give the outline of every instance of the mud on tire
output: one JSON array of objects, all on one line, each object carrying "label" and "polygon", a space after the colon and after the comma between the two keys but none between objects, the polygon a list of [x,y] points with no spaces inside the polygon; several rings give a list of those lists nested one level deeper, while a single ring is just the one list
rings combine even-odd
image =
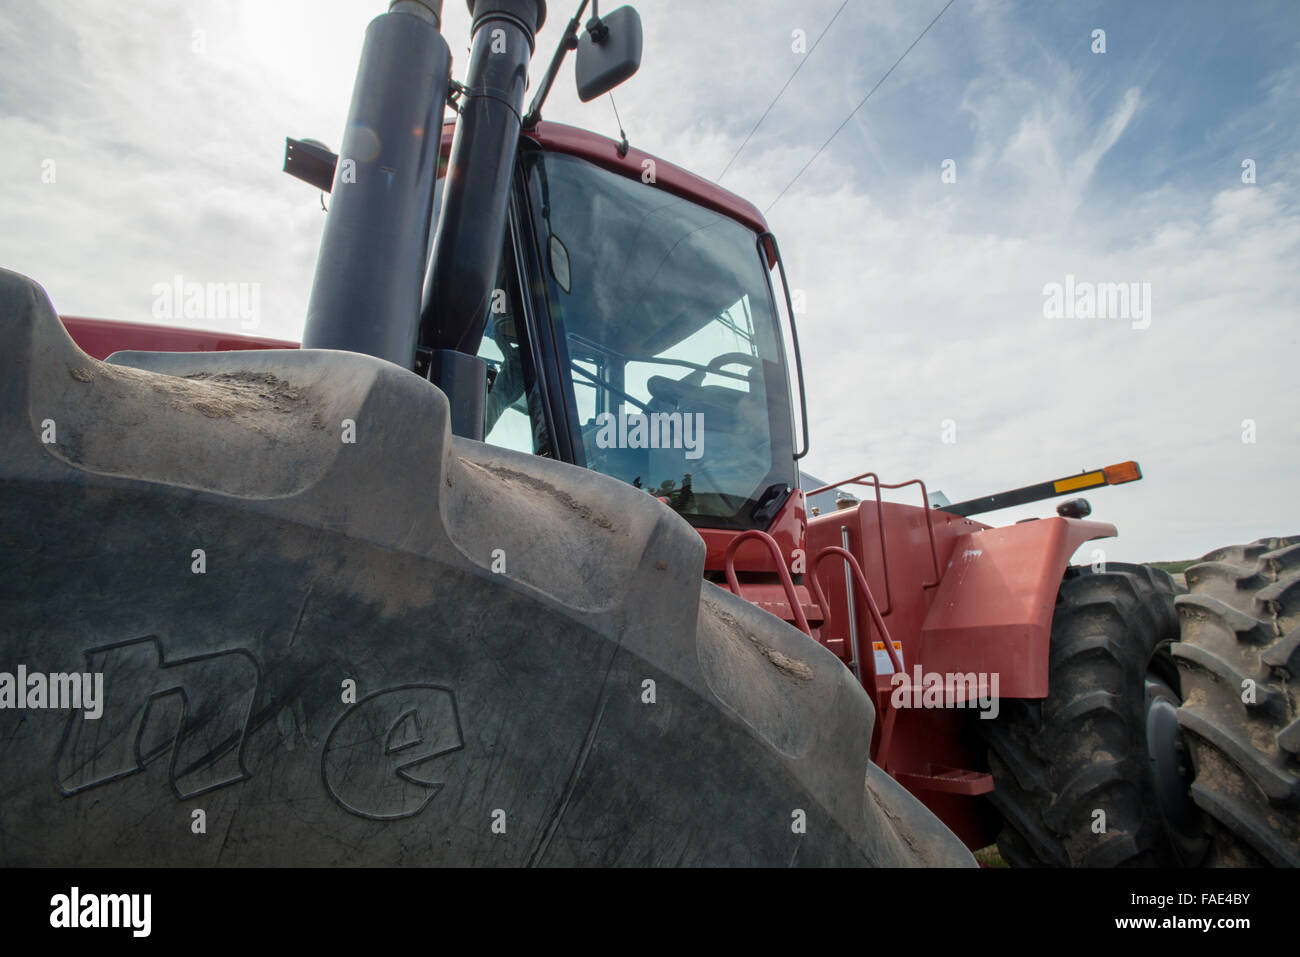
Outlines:
[{"label": "mud on tire", "polygon": [[[1195,864],[1205,851],[1203,827],[1182,786],[1173,802],[1157,782],[1161,772],[1177,774],[1173,745],[1178,679],[1168,648],[1178,638],[1174,583],[1166,572],[1146,566],[1108,562],[1103,572],[1087,567],[1070,567],[1059,589],[1052,625],[1048,698],[1041,700],[1003,700],[1001,718],[983,724],[996,789],[989,797],[1005,821],[997,843],[1002,856],[1013,866],[1170,866]],[[1163,716],[1169,753],[1160,767],[1150,759],[1148,722],[1154,708]],[[1104,811],[1104,831],[1094,831],[1101,823],[1096,811]]]},{"label": "mud on tire", "polygon": [[1183,639],[1174,652],[1182,679],[1185,700],[1177,715],[1192,752],[1196,775],[1191,791],[1195,800],[1213,820],[1215,840],[1209,863],[1224,866],[1300,866],[1300,687],[1300,535],[1217,549],[1186,571],[1189,593],[1176,599]]}]

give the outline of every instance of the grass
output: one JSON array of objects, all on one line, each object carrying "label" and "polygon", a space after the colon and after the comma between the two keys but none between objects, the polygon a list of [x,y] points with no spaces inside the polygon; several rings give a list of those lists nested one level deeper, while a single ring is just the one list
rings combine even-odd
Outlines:
[{"label": "grass", "polygon": [[974,857],[981,865],[992,868],[1005,868],[1010,867],[1001,856],[996,845],[991,845],[974,852]]},{"label": "grass", "polygon": [[1199,563],[1202,559],[1190,559],[1192,560],[1161,562],[1149,562],[1148,564],[1156,568],[1161,569],[1171,574],[1177,574],[1185,572],[1187,568],[1195,564]]}]

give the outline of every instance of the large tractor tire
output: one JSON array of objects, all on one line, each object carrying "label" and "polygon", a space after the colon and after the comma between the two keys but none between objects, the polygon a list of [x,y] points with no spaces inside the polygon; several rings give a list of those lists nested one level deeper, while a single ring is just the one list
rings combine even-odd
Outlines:
[{"label": "large tractor tire", "polygon": [[702,580],[705,544],[681,518],[646,493],[589,471],[452,437],[446,396],[421,377],[366,355],[311,350],[197,354],[128,354],[102,364],[76,348],[38,285],[0,270],[0,785],[0,865],[971,865],[975,861],[941,822],[868,760],[874,711],[865,692],[832,654],[776,618]]},{"label": "large tractor tire", "polygon": [[1176,599],[1182,634],[1174,653],[1182,676],[1184,700],[1178,716],[1191,747],[1195,769],[1192,796],[1213,820],[1215,838],[1210,863],[1222,866],[1300,866],[1300,611],[1300,535],[1219,549],[1186,571],[1189,593]]},{"label": "large tractor tire", "polygon": [[996,788],[989,797],[1005,821],[997,842],[1000,853],[1014,867],[1194,866],[1205,853],[1205,829],[1186,791],[1191,772],[1177,735],[1178,676],[1169,651],[1179,632],[1174,606],[1175,587],[1167,572],[1140,565],[1107,563],[1103,572],[1086,566],[1069,568],[1060,587],[1052,623],[1048,698],[1041,700],[1003,700],[1000,718],[983,723]]}]

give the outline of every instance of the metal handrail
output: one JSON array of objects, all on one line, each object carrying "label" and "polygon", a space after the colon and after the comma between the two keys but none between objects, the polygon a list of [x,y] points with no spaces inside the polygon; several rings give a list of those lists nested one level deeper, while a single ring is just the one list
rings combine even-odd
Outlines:
[{"label": "metal handrail", "polygon": [[[865,599],[872,622],[882,637],[887,654],[896,673],[901,676],[906,687],[907,676],[900,656],[895,648],[880,611],[871,593],[864,574],[855,556],[849,550],[836,546],[827,546],[813,560],[810,568],[811,586],[814,596],[823,609],[828,634],[831,622],[831,609],[826,600],[817,576],[817,572],[821,562],[832,555],[842,558],[851,570],[854,581]],[[875,763],[890,772],[888,761],[897,711],[892,705],[885,711]],[[874,651],[871,655],[872,691],[879,691],[879,674],[876,669]],[[860,659],[860,653],[854,655]]]},{"label": "metal handrail", "polygon": [[780,547],[771,535],[761,530],[750,529],[736,536],[729,545],[725,555],[725,570],[728,584],[733,594],[740,598],[741,591],[734,567],[735,554],[740,544],[749,538],[757,538],[763,541],[773,556],[778,573],[794,614],[797,627],[812,639],[813,636],[784,560]]},{"label": "metal handrail", "polygon": [[[881,612],[871,593],[864,574],[855,556],[847,550],[838,546],[826,546],[813,560],[810,568],[811,588],[814,597],[822,608],[828,626],[830,622],[831,609],[826,600],[817,577],[817,569],[824,559],[833,555],[840,557],[848,563],[855,582],[865,599],[872,622],[885,640],[886,649],[893,665],[898,673],[903,673],[902,662],[893,646]],[[873,654],[872,659],[872,670],[875,677],[875,663]]]},{"label": "metal handrail", "polygon": [[[807,498],[849,484],[856,484],[875,488],[876,514],[879,533],[882,563],[885,582],[886,604],[881,616],[888,616],[893,610],[892,594],[883,513],[882,489],[898,489],[914,484],[919,485],[922,491],[932,562],[934,581],[920,583],[923,588],[938,587],[940,576],[937,554],[937,548],[927,490],[923,480],[913,479],[894,484],[881,483],[877,474],[872,471],[804,493]],[[871,482],[863,481],[869,478]]]}]

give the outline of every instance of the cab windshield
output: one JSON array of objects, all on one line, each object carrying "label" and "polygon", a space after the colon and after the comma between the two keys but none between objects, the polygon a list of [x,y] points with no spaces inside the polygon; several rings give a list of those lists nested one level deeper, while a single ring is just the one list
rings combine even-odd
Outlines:
[{"label": "cab windshield", "polygon": [[629,179],[567,155],[537,152],[525,156],[526,170],[555,343],[569,374],[567,402],[582,464],[660,496],[696,526],[737,528],[764,527],[795,480],[790,392],[768,271],[754,232],[733,220],[638,179]]}]

